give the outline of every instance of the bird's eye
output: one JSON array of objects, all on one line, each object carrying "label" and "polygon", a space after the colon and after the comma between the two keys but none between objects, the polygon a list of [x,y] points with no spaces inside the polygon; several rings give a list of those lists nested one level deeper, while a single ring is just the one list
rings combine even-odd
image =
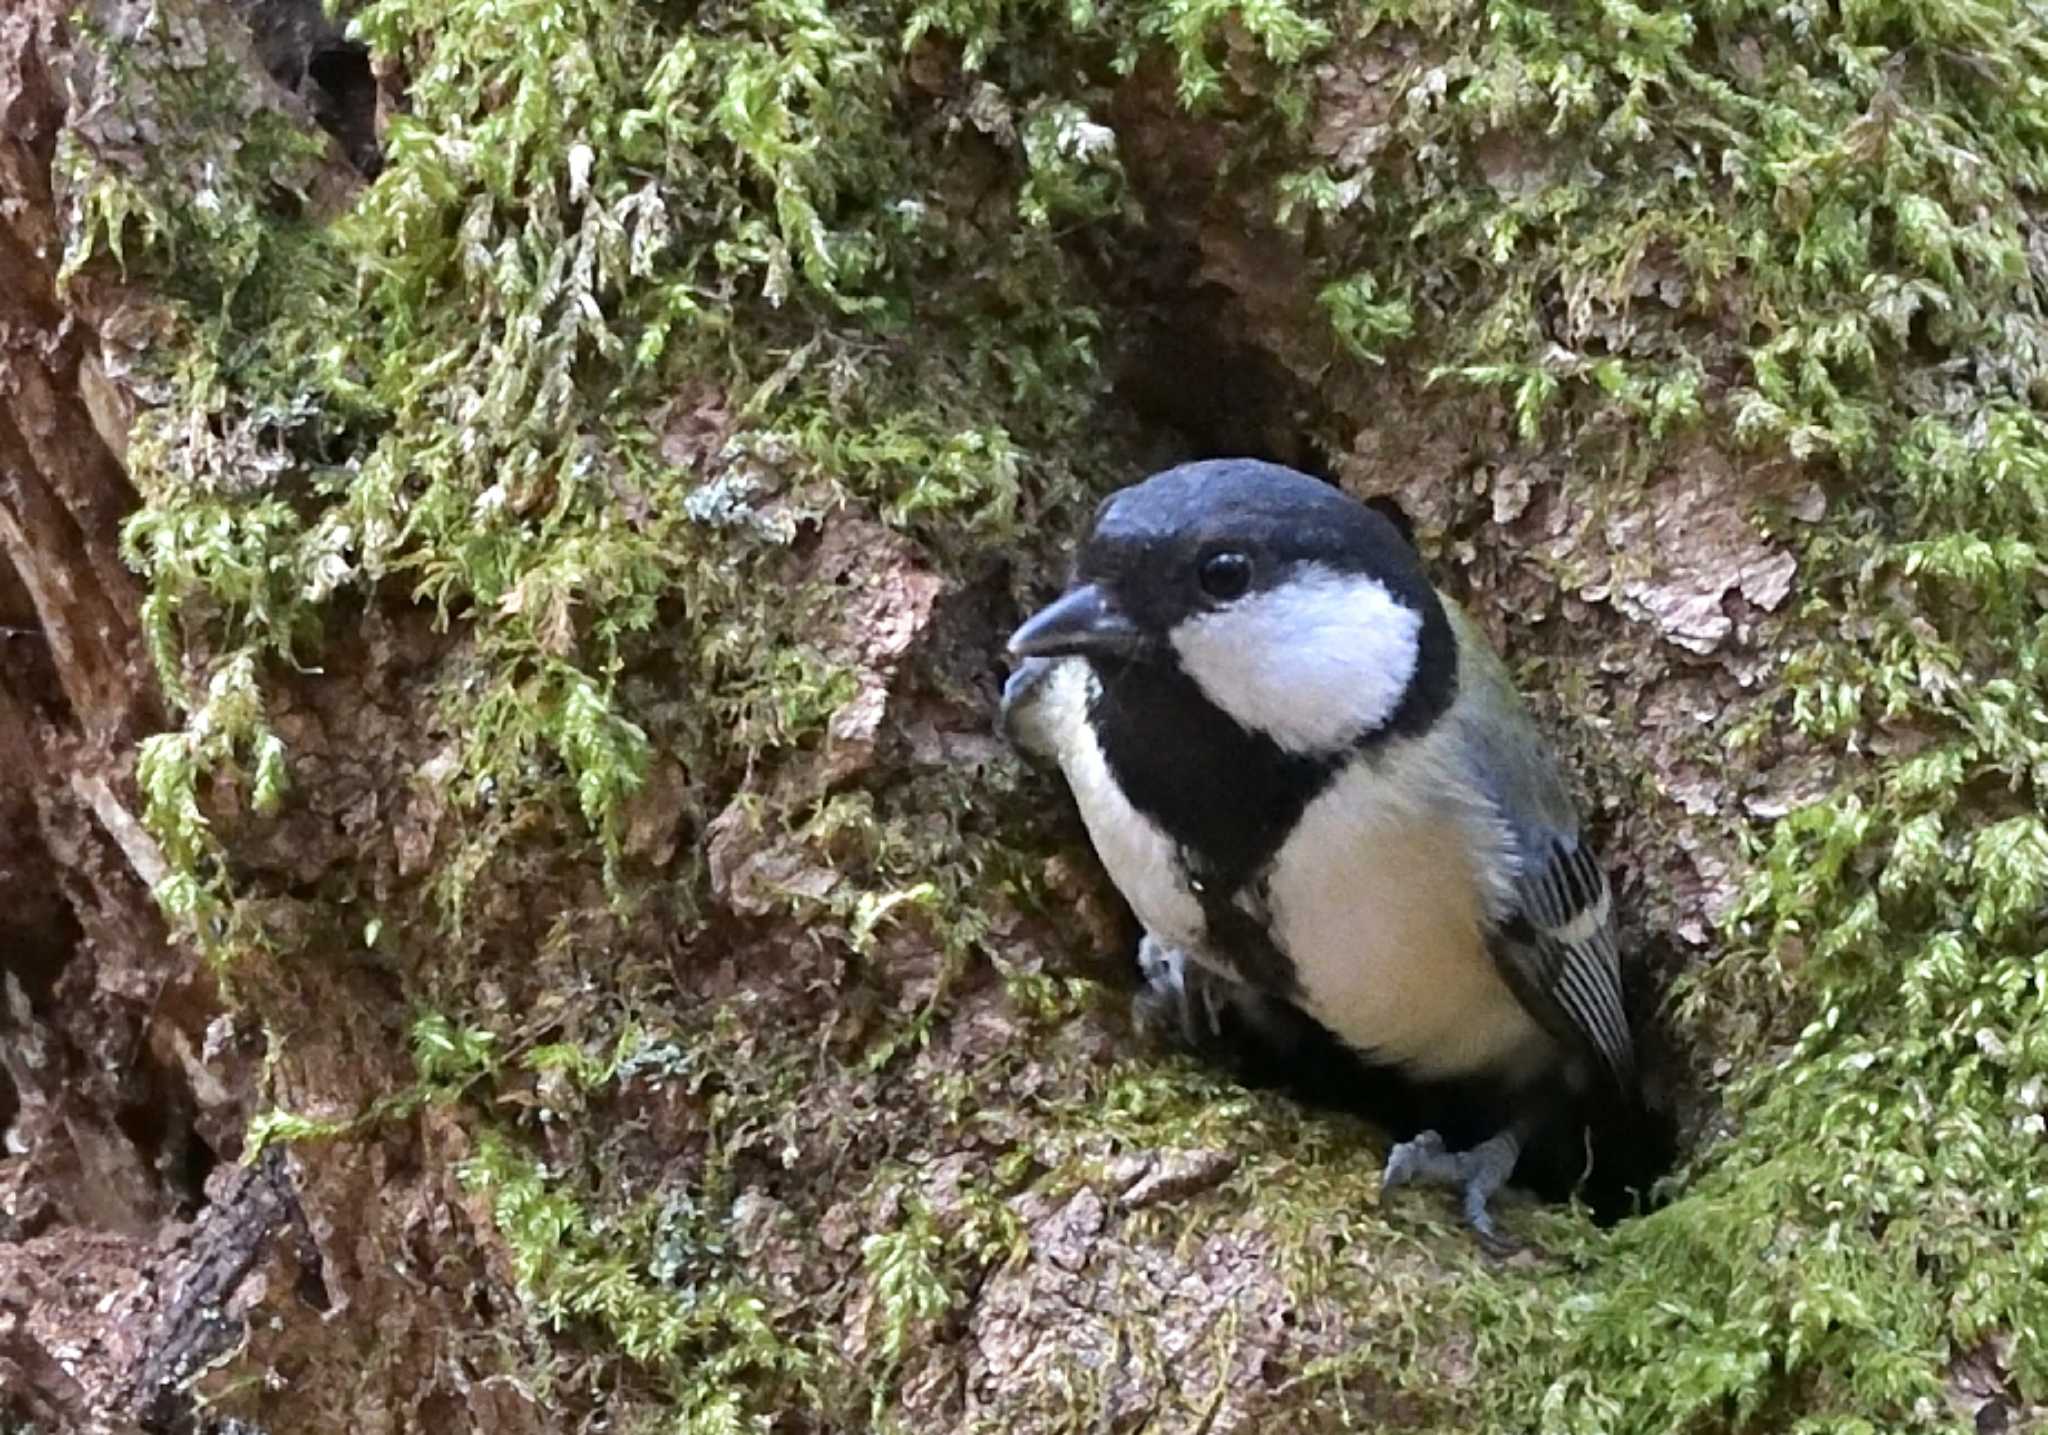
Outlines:
[{"label": "bird's eye", "polygon": [[1251,559],[1242,552],[1227,550],[1209,555],[1201,561],[1198,570],[1198,582],[1204,593],[1213,599],[1226,602],[1242,596],[1250,586],[1252,571]]}]

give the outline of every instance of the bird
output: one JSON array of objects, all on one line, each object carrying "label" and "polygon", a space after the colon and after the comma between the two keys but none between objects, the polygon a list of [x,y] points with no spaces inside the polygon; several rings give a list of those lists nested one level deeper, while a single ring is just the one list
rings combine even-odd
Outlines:
[{"label": "bird", "polygon": [[1563,773],[1486,636],[1427,576],[1419,553],[1388,517],[1319,478],[1257,459],[1210,459],[1168,468],[1107,497],[1077,551],[1071,585],[1013,632],[997,728],[1016,748],[1061,770],[1098,857],[1140,923],[1138,1013],[1203,1055],[1373,1118],[1398,1138],[1385,1159],[1381,1196],[1424,1182],[1459,1189],[1464,1219],[1488,1248],[1509,1249],[1490,1204],[1508,1181],[1556,1199],[1577,1193],[1606,1222],[1642,1206],[1673,1157],[1670,1120],[1649,1101],[1624,993],[1613,893]]}]

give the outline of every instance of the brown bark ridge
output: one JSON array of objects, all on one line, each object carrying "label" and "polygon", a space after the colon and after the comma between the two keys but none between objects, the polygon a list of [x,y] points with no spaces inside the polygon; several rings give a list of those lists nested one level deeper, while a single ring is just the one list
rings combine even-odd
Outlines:
[{"label": "brown bark ridge", "polygon": [[[140,819],[136,746],[169,717],[141,627],[142,584],[121,559],[121,527],[140,501],[125,469],[138,359],[164,331],[152,296],[95,263],[66,275],[64,141],[93,146],[107,107],[90,93],[107,57],[87,52],[66,0],[28,0],[0,11],[0,1134],[0,1430],[177,1432],[254,1427],[207,1410],[194,1381],[241,1348],[347,1428],[389,1427],[378,1411],[428,1387],[440,1350],[381,1319],[402,1310],[424,1330],[454,1328],[460,1308],[417,1298],[403,1252],[376,1248],[358,1228],[382,1220],[407,1244],[460,1220],[436,1175],[456,1158],[427,1160],[412,1137],[348,1144],[322,1166],[323,1208],[306,1211],[299,1158],[272,1149],[244,1163],[243,1138],[258,1097],[350,1110],[397,1079],[379,1060],[345,1046],[317,1074],[289,1065],[262,1081],[263,1033],[226,1001],[216,973],[169,931],[151,896],[168,866]],[[200,22],[243,61],[253,101],[334,135],[332,159],[315,177],[314,207],[338,205],[374,164],[373,93],[360,55],[314,0],[209,7]],[[376,1006],[376,973],[311,974],[269,1008],[307,1014]],[[348,1330],[365,1344],[318,1360],[322,1319],[350,1303],[363,1300]],[[501,1390],[477,1389],[470,1403],[510,1430],[523,1407]],[[333,824],[314,820],[297,860],[336,850]],[[368,1390],[363,1371],[386,1337],[412,1356],[381,1355],[382,1394]],[[279,1312],[304,1315],[313,1339],[283,1327]],[[459,1303],[474,1280],[457,1269],[448,1284]],[[329,1296],[328,1269],[344,1272],[341,1291]]]},{"label": "brown bark ridge", "polygon": [[181,1379],[240,1338],[231,1297],[292,1210],[288,1177],[274,1155],[248,1170],[222,1168],[203,1218],[179,1240],[180,1223],[204,1203],[208,1171],[235,1151],[249,1098],[205,1077],[200,1051],[231,1039],[216,984],[192,953],[171,942],[150,893],[165,864],[135,815],[134,744],[165,717],[138,621],[142,587],[120,558],[120,526],[138,501],[121,463],[129,403],[103,362],[102,333],[135,319],[135,299],[103,274],[62,279],[61,184],[53,167],[67,114],[68,5],[34,0],[0,14],[0,595],[0,1122],[10,1141],[0,1160],[0,1425],[23,1420],[38,1430],[178,1429],[190,1420]]}]

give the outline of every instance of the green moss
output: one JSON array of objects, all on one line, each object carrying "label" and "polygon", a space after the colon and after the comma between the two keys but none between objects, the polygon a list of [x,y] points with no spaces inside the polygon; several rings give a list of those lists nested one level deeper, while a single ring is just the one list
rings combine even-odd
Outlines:
[{"label": "green moss", "polygon": [[[1729,930],[1730,951],[1683,998],[1694,1016],[1716,1003],[1805,1015],[1789,1055],[1763,1045],[1783,1017],[1727,1056],[1742,1075],[1727,1098],[1738,1134],[1702,1157],[1683,1200],[1579,1253],[1596,1264],[1565,1279],[1472,1283],[1455,1318],[1476,1330],[1489,1379],[1469,1420],[1494,1428],[1574,1429],[1885,1428],[1946,1423],[1945,1362],[1991,1332],[2014,1335],[2018,1386],[2041,1391],[2042,1275],[2040,1092],[2023,1084],[2048,1039],[2038,916],[2048,856],[2033,809],[2043,797],[2040,584],[2048,432],[2034,412],[2042,318],[2024,198],[2042,171],[2048,96],[2040,18],[2018,6],[1856,6],[1834,15],[1735,5],[1658,15],[1614,5],[1388,6],[1347,40],[1369,52],[1389,33],[1429,37],[1395,84],[1391,143],[1356,173],[1311,170],[1288,183],[1359,269],[1345,282],[1391,303],[1426,292],[1408,351],[1441,377],[1510,391],[1522,435],[1593,449],[1710,423],[1763,450],[1828,464],[1836,509],[1804,551],[1805,632],[1788,656],[1781,729],[1841,755],[1839,785],[1822,800],[1759,832],[1755,876]],[[1909,731],[1908,756],[1860,757]]]},{"label": "green moss", "polygon": [[[224,963],[295,961],[250,909],[264,880],[238,871],[221,826],[295,801],[274,698],[370,605],[414,598],[453,634],[422,701],[421,765],[453,810],[433,870],[376,898],[414,1003],[418,1098],[456,1102],[480,1137],[464,1177],[491,1212],[530,1312],[630,1392],[620,1416],[713,1430],[790,1401],[881,1418],[894,1374],[838,1370],[804,1308],[770,1310],[726,1250],[734,1150],[768,1131],[800,1151],[789,1110],[873,1080],[954,1135],[976,1120],[955,1075],[920,1065],[961,971],[993,953],[992,907],[1055,913],[1012,820],[1051,793],[1010,769],[917,775],[775,806],[759,775],[814,752],[855,681],[786,583],[803,531],[853,512],[908,534],[949,577],[987,579],[996,553],[1039,563],[1122,470],[1098,350],[1116,316],[1076,255],[1139,227],[1106,89],[1155,55],[1242,151],[1231,182],[1270,180],[1272,216],[1302,239],[1336,346],[1358,363],[1428,372],[1447,402],[1498,392],[1521,439],[1625,475],[1672,436],[1702,433],[1811,466],[1831,490],[1827,520],[1798,530],[1804,606],[1785,633],[1784,703],[1730,720],[1729,737],[1808,744],[1840,760],[1825,798],[1753,833],[1754,873],[1719,962],[1680,993],[1679,1016],[1731,1035],[1730,1137],[1701,1154],[1676,1204],[1607,1236],[1560,1212],[1530,1218],[1567,1270],[1467,1269],[1447,1285],[1327,1257],[1330,1240],[1395,1242],[1369,1207],[1375,1169],[1351,1134],[1170,1063],[1089,1072],[1043,1120],[1048,1151],[1117,1141],[1246,1151],[1232,1195],[1274,1230],[1291,1285],[1361,1313],[1357,1355],[1312,1370],[1296,1398],[1334,1422],[1363,1372],[1398,1383],[1441,1428],[1579,1431],[1939,1427],[1950,1355],[2007,1333],[2020,1387],[2048,1391],[2043,892],[2048,891],[2040,535],[2048,530],[2048,355],[2030,202],[2048,177],[2048,36],[2032,9],[1992,3],[1692,7],[1417,0],[1362,9],[1166,0],[1126,6],[755,2],[688,18],[618,0],[377,0],[352,23],[410,77],[382,175],[333,227],[305,221],[317,151],[260,105],[200,25],[171,5],[148,35],[105,37],[107,94],[172,122],[134,163],[67,148],[75,265],[111,261],[168,296],[177,337],[151,354],[128,549],[151,583],[145,624],[183,726],[146,744],[139,775],[173,875],[159,898]],[[833,866],[829,892],[787,898],[872,1003],[895,999],[878,965],[907,933],[944,956],[945,973],[814,1065],[817,1033],[735,1031],[736,1014],[669,1015],[679,996],[638,921],[700,939],[710,876],[696,857],[658,881],[627,854],[629,811],[657,753],[685,769],[691,840],[734,801]],[[539,1086],[565,1111],[613,1101],[657,1067],[706,1094],[719,1135],[687,1188],[630,1196],[602,1142],[558,1163],[541,1117],[507,1115]],[[864,1257],[884,1310],[878,1366],[890,1367],[1014,1245],[993,1174],[964,1228],[909,1202]],[[571,895],[527,982],[567,973],[531,1011],[502,997],[499,896],[594,840],[602,890]],[[1043,1040],[1093,994],[1067,972],[1004,968],[1014,1017]],[[1374,110],[1328,119],[1371,144],[1307,155],[1304,121],[1368,61]],[[1484,1378],[1452,1388],[1417,1354],[1462,1333]],[[864,1156],[854,1197],[873,1200],[901,1173]],[[905,57],[937,53],[960,63],[920,90]],[[1022,1180],[1037,1152],[1009,1144],[994,1169]]]},{"label": "green moss", "polygon": [[743,1279],[730,1276],[720,1210],[703,1208],[689,1192],[645,1199],[609,1215],[594,1215],[517,1146],[488,1134],[461,1172],[465,1184],[486,1194],[497,1233],[509,1255],[515,1281],[536,1322],[559,1331],[597,1332],[601,1341],[660,1382],[665,1409],[659,1428],[679,1432],[744,1428],[750,1401],[741,1392],[807,1383],[816,1358],[781,1337],[766,1316],[766,1301]]}]

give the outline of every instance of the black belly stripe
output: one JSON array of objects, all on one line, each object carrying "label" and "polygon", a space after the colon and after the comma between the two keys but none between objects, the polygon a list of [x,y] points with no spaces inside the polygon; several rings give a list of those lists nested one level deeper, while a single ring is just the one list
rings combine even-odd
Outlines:
[{"label": "black belly stripe", "polygon": [[1235,900],[1235,896],[1207,883],[1196,894],[1203,911],[1208,937],[1219,953],[1229,959],[1242,979],[1270,995],[1291,999],[1300,994],[1299,975],[1294,964],[1273,940],[1270,918],[1262,900],[1258,915],[1247,911]]},{"label": "black belly stripe", "polygon": [[1264,735],[1248,731],[1211,704],[1187,675],[1168,665],[1136,666],[1097,660],[1095,670],[1098,681],[1088,714],[1109,771],[1127,800],[1181,846],[1190,879],[1200,884],[1199,896],[1226,901],[1245,888],[1269,862],[1310,801],[1328,784],[1347,753],[1318,758],[1289,753]]},{"label": "black belly stripe", "polygon": [[1175,663],[1088,659],[1096,680],[1087,715],[1110,775],[1131,805],[1177,843],[1181,866],[1204,914],[1210,943],[1249,981],[1278,996],[1300,992],[1293,964],[1274,942],[1262,897],[1255,917],[1237,905],[1238,894],[1254,891],[1304,812],[1350,761],[1373,761],[1387,740],[1412,736],[1427,727],[1450,703],[1458,681],[1455,651],[1441,608],[1432,604],[1426,615],[1421,669],[1392,721],[1341,750],[1310,755],[1287,751],[1266,734],[1248,729],[1216,707]]}]

